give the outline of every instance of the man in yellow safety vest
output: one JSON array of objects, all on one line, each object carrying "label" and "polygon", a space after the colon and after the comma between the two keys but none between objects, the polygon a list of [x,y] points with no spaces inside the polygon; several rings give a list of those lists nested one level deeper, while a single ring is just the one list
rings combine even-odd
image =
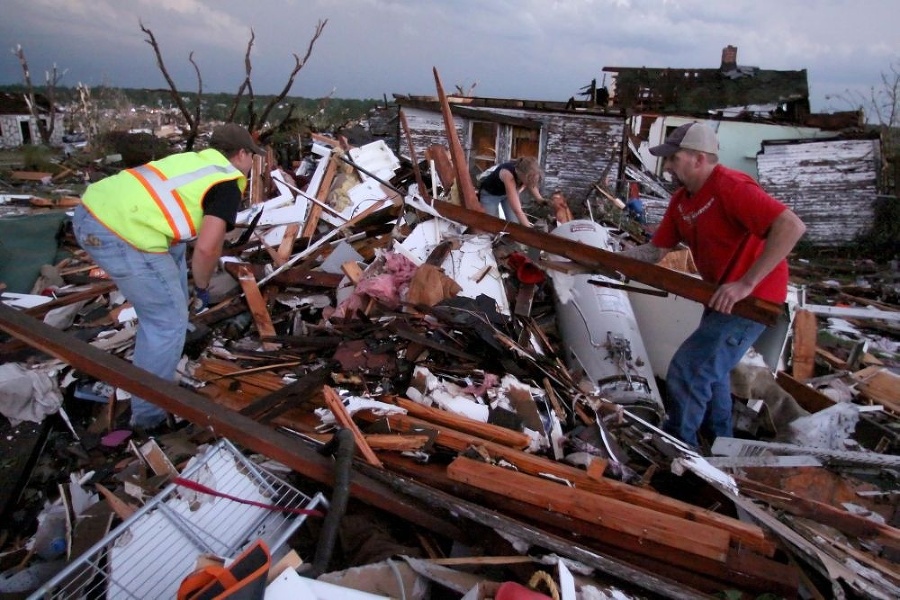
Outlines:
[{"label": "man in yellow safety vest", "polygon": [[[185,252],[188,241],[193,241],[192,270],[195,296],[202,306],[209,302],[207,288],[221,253],[225,234],[233,228],[252,163],[252,155],[264,153],[244,127],[230,122],[213,130],[207,150],[179,153],[121,172],[88,186],[73,216],[73,229],[78,243],[115,282],[122,293],[134,307],[139,319],[132,364],[168,380],[176,380],[176,367],[182,354],[189,317],[189,298]],[[150,429],[162,424],[167,416],[164,410],[140,398],[132,397],[130,423],[133,428]]]}]

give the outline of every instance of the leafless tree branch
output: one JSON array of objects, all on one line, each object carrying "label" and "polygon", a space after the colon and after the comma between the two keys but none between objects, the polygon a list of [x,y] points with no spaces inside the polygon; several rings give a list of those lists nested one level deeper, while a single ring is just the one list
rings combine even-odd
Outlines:
[{"label": "leafless tree branch", "polygon": [[56,88],[64,73],[59,73],[55,63],[50,71],[45,72],[45,96],[48,102],[48,123],[41,117],[35,95],[34,87],[31,79],[29,66],[22,46],[18,43],[12,52],[19,60],[23,73],[23,77],[26,88],[25,100],[30,112],[31,116],[37,127],[39,135],[43,144],[50,145],[55,128],[56,110],[55,100]]},{"label": "leafless tree branch", "polygon": [[194,112],[194,120],[188,122],[193,124],[190,128],[186,141],[185,149],[192,149],[198,133],[198,129],[201,118],[200,110],[201,111],[203,91],[203,85],[202,76],[199,67],[194,59],[193,50],[189,55],[189,62],[193,65],[197,79],[198,87]]},{"label": "leafless tree branch", "polygon": [[[255,41],[255,31],[251,28],[250,32],[251,34],[247,44],[244,60],[245,70],[245,77],[234,96],[233,103],[226,120],[228,122],[233,122],[236,116],[240,101],[245,92],[249,93],[251,106],[253,101],[253,95],[251,83],[251,77],[252,65],[250,57],[251,51]],[[249,129],[252,133],[252,128]]]},{"label": "leafless tree branch", "polygon": [[[170,90],[170,95],[187,123],[189,132],[188,137],[187,148],[190,149],[196,136],[199,124],[199,120],[200,92],[202,92],[202,81],[200,81],[201,90],[198,93],[196,118],[189,110],[185,104],[177,87],[168,72],[162,57],[158,43],[152,31],[139,22],[141,30],[147,35],[147,39],[143,40],[153,48],[157,61],[157,65],[167,82]],[[199,80],[199,69],[197,69],[198,78]],[[192,65],[193,60],[191,56]]]},{"label": "leafless tree branch", "polygon": [[327,19],[318,21],[313,37],[310,40],[305,54],[302,59],[294,53],[295,65],[284,87],[280,93],[270,101],[263,111],[258,121],[260,125],[264,124],[267,120],[270,113],[287,95],[290,91],[293,85],[296,76],[306,63],[311,55],[316,42],[323,32],[327,23]]}]

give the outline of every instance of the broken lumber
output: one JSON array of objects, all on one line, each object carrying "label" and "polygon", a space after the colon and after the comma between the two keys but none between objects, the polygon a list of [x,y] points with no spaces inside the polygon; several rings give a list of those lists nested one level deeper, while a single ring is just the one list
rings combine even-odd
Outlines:
[{"label": "broken lumber", "polygon": [[[224,409],[205,397],[149,373],[120,358],[109,354],[0,303],[0,329],[69,364],[80,371],[147,400],[202,427],[210,427],[219,435],[280,462],[301,474],[328,485],[334,482],[333,463],[295,438],[228,409]],[[384,485],[358,473],[353,473],[350,494],[361,500],[440,534],[456,539],[464,539],[463,532],[455,525],[435,512],[394,493]]]},{"label": "broken lumber", "polygon": [[352,419],[341,399],[331,386],[323,386],[323,391],[326,404],[331,411],[339,425],[351,431],[356,442],[357,448],[369,464],[378,467],[383,468],[383,464],[366,441],[363,435]]},{"label": "broken lumber", "polygon": [[[264,300],[257,285],[256,281],[250,269],[244,265],[238,267],[238,279],[249,307],[260,338],[275,337],[276,333]],[[269,351],[278,349],[279,346],[270,342],[262,342],[263,349]]]},{"label": "broken lumber", "polygon": [[337,166],[337,161],[330,153],[328,156],[328,164],[324,175],[316,193],[316,200],[318,201],[313,203],[309,211],[300,236],[304,238],[311,238],[316,230],[323,208],[322,206],[326,201],[335,177]]},{"label": "broken lumber", "polygon": [[620,501],[604,497],[544,479],[458,456],[449,466],[447,472],[451,479],[482,489],[512,497],[530,504],[635,537],[652,541],[683,553],[696,555],[725,563],[730,545],[730,534],[711,526],[699,524]]},{"label": "broken lumber", "polygon": [[814,374],[817,339],[817,319],[815,314],[805,309],[798,309],[795,314],[793,326],[794,334],[792,360],[792,372],[793,378],[801,382],[811,378]]},{"label": "broken lumber", "polygon": [[405,409],[409,415],[433,423],[443,426],[509,447],[521,449],[528,447],[531,439],[527,434],[496,425],[481,422],[461,415],[457,415],[441,409],[424,406],[406,398],[395,396],[384,396],[379,399]]},{"label": "broken lumber", "polygon": [[437,69],[433,68],[436,85],[447,137],[450,147],[450,151],[456,173],[455,181],[461,194],[466,208],[473,211],[483,212],[483,208],[478,199],[468,168],[468,162],[459,139],[451,109],[442,85]]},{"label": "broken lumber", "polygon": [[[717,286],[697,278],[612,252],[543,232],[446,202],[435,200],[429,205],[441,216],[488,233],[508,235],[510,239],[564,257],[589,268],[616,272],[626,277],[689,299],[708,305]],[[775,324],[784,309],[780,305],[749,296],[735,305],[732,313],[768,325]]]},{"label": "broken lumber", "polygon": [[[578,468],[519,450],[450,428],[446,424],[442,426],[410,415],[391,414],[384,417],[391,430],[409,434],[421,431],[432,430],[437,432],[434,440],[437,445],[462,453],[471,448],[481,448],[494,460],[503,460],[510,463],[523,473],[535,476],[548,475],[567,482],[575,488],[641,507],[726,531],[739,543],[767,556],[773,556],[775,547],[759,527],[679,501],[654,491],[640,488],[607,478],[595,478]],[[358,415],[369,422],[377,419],[370,411],[359,411]]]},{"label": "broken lumber", "polygon": [[551,550],[565,557],[571,558],[623,581],[653,592],[663,597],[682,600],[704,600],[709,597],[674,580],[650,571],[636,567],[614,557],[600,553],[576,541],[543,530],[532,524],[513,519],[495,511],[487,510],[478,505],[437,489],[421,485],[410,479],[382,470],[361,465],[360,470],[374,479],[381,481],[430,504],[451,511],[478,524],[507,533],[530,544]]}]

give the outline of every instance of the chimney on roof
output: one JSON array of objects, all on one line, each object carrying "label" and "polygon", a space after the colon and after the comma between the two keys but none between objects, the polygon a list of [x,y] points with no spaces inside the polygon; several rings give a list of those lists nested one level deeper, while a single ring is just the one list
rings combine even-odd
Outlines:
[{"label": "chimney on roof", "polygon": [[737,66],[737,47],[729,45],[724,48],[723,47],[720,70],[724,72],[736,70]]}]

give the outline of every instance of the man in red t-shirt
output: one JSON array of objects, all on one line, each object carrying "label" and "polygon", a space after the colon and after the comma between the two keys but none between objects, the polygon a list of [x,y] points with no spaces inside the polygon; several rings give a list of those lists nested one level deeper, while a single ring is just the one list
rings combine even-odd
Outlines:
[{"label": "man in red t-shirt", "polygon": [[712,436],[732,437],[732,405],[729,374],[766,327],[762,324],[731,314],[734,304],[750,296],[781,304],[786,298],[788,278],[786,257],[805,231],[805,226],[796,214],[770,196],[750,176],[718,164],[718,142],[715,132],[705,124],[694,122],[677,127],[662,144],[650,149],[651,154],[665,158],[664,167],[681,186],[673,195],[665,214],[650,243],[625,251],[625,255],[655,264],[680,243],[689,246],[702,279],[718,285],[698,328],[679,348],[672,359],[666,377],[667,396],[664,430],[695,448],[699,447],[698,431]]}]

